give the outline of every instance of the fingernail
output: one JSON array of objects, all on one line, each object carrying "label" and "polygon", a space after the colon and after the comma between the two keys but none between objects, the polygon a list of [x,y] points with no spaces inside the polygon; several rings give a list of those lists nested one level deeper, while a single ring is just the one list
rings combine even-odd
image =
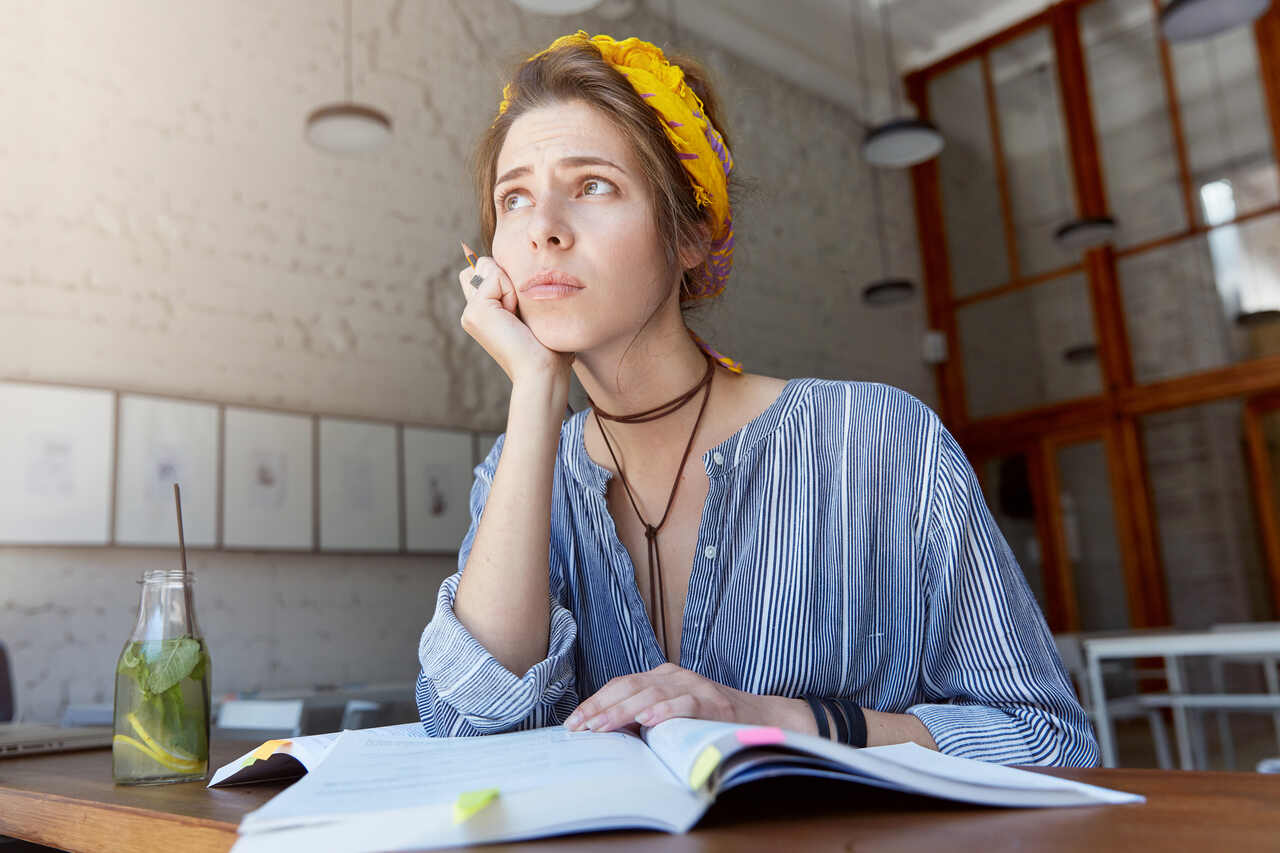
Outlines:
[{"label": "fingernail", "polygon": [[598,715],[586,723],[586,728],[593,731],[603,727],[607,723],[605,715]]},{"label": "fingernail", "polygon": [[575,712],[570,716],[566,722],[566,727],[572,729],[576,728],[581,721],[581,714]]},{"label": "fingernail", "polygon": [[647,722],[654,716],[651,710],[643,710],[635,716],[635,721],[642,724]]}]

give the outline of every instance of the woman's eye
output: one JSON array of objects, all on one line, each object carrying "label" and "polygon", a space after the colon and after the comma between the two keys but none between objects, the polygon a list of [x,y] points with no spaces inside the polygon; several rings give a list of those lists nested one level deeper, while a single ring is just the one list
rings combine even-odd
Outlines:
[{"label": "woman's eye", "polygon": [[[588,187],[592,186],[613,187],[610,182],[603,179],[595,178],[591,178],[584,182],[584,191]],[[602,193],[588,193],[590,194],[600,194]]]},{"label": "woman's eye", "polygon": [[503,195],[500,201],[500,206],[504,211],[514,209],[508,204],[512,199],[521,197],[520,191],[512,190]]}]

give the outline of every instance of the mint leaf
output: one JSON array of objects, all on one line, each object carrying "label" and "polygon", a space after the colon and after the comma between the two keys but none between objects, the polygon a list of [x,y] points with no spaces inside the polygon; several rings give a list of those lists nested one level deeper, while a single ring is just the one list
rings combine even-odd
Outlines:
[{"label": "mint leaf", "polygon": [[201,656],[199,642],[189,637],[162,641],[160,655],[152,661],[147,675],[145,687],[151,693],[162,693],[189,675],[194,669]]}]

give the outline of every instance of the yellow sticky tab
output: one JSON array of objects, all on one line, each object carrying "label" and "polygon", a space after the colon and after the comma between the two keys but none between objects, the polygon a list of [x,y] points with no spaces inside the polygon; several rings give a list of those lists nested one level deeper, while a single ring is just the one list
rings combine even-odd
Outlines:
[{"label": "yellow sticky tab", "polygon": [[488,805],[499,796],[499,789],[495,788],[466,792],[460,795],[454,803],[453,812],[453,820],[454,824],[465,822]]},{"label": "yellow sticky tab", "polygon": [[266,759],[276,752],[278,749],[289,745],[291,741],[284,739],[274,739],[266,742],[261,745],[250,755],[249,760],[245,763],[250,763]]},{"label": "yellow sticky tab", "polygon": [[720,762],[722,756],[719,750],[714,746],[707,746],[696,760],[690,773],[689,783],[692,789],[697,790],[703,786]]}]

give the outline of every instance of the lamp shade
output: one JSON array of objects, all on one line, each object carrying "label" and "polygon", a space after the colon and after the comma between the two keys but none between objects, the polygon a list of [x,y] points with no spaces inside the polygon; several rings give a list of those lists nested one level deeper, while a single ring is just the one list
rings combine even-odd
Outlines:
[{"label": "lamp shade", "polygon": [[326,151],[343,154],[356,153],[372,150],[384,144],[391,134],[391,119],[375,108],[353,103],[339,103],[318,108],[309,115],[306,124],[306,138],[315,146]]},{"label": "lamp shade", "polygon": [[1272,0],[1173,0],[1161,11],[1160,22],[1164,37],[1172,42],[1202,39],[1250,23],[1266,12]]},{"label": "lamp shade", "polygon": [[887,278],[870,283],[863,288],[862,295],[863,300],[866,304],[874,306],[881,306],[899,303],[909,300],[914,292],[915,286],[910,280],[899,278]]},{"label": "lamp shade", "polygon": [[516,6],[526,11],[549,15],[568,15],[579,14],[587,11],[599,4],[601,0],[513,0]]},{"label": "lamp shade", "polygon": [[927,121],[916,118],[903,118],[889,121],[870,129],[862,141],[861,150],[863,158],[872,165],[884,168],[904,168],[916,165],[937,156],[944,146],[944,138],[938,129]]},{"label": "lamp shade", "polygon": [[1111,217],[1092,217],[1074,220],[1061,226],[1055,231],[1054,238],[1059,247],[1070,250],[1087,250],[1110,242],[1114,237],[1116,229],[1116,222]]}]

